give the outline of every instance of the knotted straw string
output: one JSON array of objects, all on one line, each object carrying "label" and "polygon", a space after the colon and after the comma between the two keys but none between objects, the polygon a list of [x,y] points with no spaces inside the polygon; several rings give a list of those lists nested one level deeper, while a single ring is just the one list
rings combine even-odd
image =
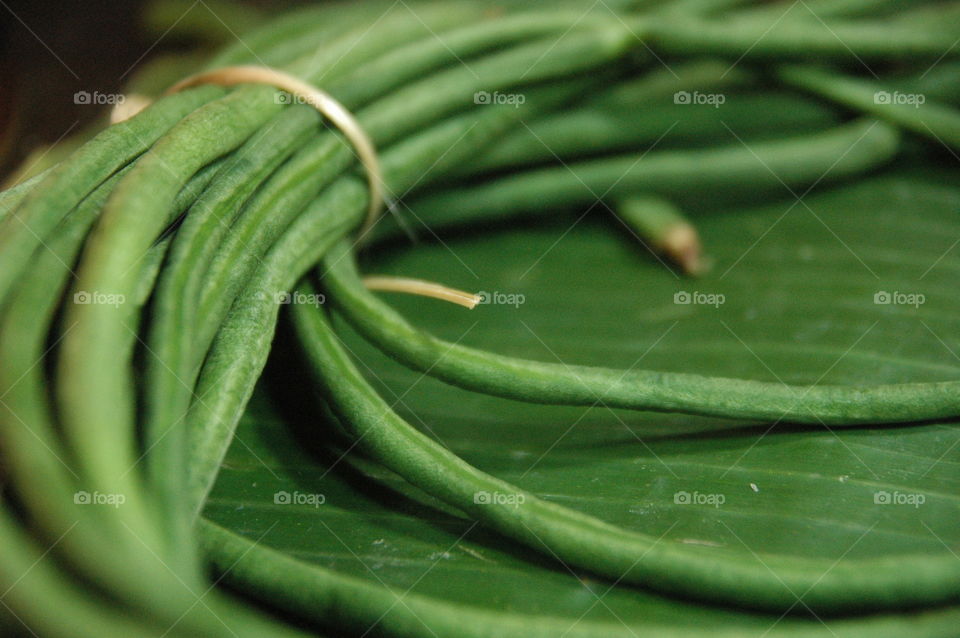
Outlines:
[{"label": "knotted straw string", "polygon": [[263,66],[232,66],[196,74],[179,81],[167,90],[166,94],[178,92],[184,89],[204,84],[214,84],[228,87],[240,84],[267,84],[283,90],[315,108],[344,134],[354,148],[367,173],[370,200],[367,214],[359,233],[362,237],[379,218],[383,209],[383,180],[379,159],[372,141],[351,113],[339,102],[327,93],[287,73]]},{"label": "knotted straw string", "polygon": [[[189,76],[170,87],[165,93],[170,94],[203,84],[212,84],[229,87],[241,84],[265,84],[281,89],[316,109],[339,129],[352,145],[367,174],[370,200],[367,214],[358,234],[362,238],[380,218],[384,207],[384,184],[378,155],[370,138],[353,115],[341,103],[324,91],[309,84],[290,74],[267,67],[250,65],[226,67]],[[450,288],[435,283],[400,277],[376,276],[364,278],[363,282],[368,289],[409,293],[445,300],[472,309],[482,300],[479,296]]]}]

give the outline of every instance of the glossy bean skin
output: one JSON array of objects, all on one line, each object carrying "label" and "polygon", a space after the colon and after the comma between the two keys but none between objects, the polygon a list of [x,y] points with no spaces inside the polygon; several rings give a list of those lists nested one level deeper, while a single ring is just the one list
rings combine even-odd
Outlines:
[{"label": "glossy bean skin", "polygon": [[[429,494],[460,509],[505,536],[573,565],[626,582],[709,601],[780,613],[795,601],[794,591],[806,591],[804,600],[816,613],[855,608],[883,609],[893,600],[907,600],[915,604],[943,604],[955,598],[960,588],[960,564],[922,555],[911,558],[911,573],[905,574],[899,560],[876,559],[833,563],[777,556],[765,557],[763,562],[747,563],[720,550],[664,541],[612,525],[591,516],[538,498],[525,490],[480,471],[400,418],[359,373],[324,314],[309,307],[293,307],[296,327],[316,379],[338,417],[364,452]],[[513,384],[529,378],[544,391],[551,378],[544,363],[538,370],[533,364],[508,379]],[[473,495],[482,491],[524,495],[523,505],[476,503]],[[454,350],[447,356],[459,362],[470,355]],[[348,247],[342,243],[327,261],[336,260]],[[346,294],[343,287],[330,287],[331,297]],[[327,263],[328,276],[343,263]],[[492,376],[496,373],[488,367],[478,375]],[[674,379],[677,386],[689,378]],[[576,370],[590,375],[590,368]]]},{"label": "glossy bean skin", "polygon": [[62,219],[64,215],[111,175],[142,153],[177,122],[203,104],[217,96],[222,95],[222,91],[213,87],[206,87],[189,95],[173,96],[160,102],[128,121],[107,129],[67,160],[47,173],[17,207],[7,214],[0,228],[0,303],[4,300],[29,257]]},{"label": "glossy bean skin", "polygon": [[[258,86],[226,92],[208,87],[165,99],[127,124],[111,128],[64,164],[0,198],[0,378],[2,435],[11,444],[12,483],[28,520],[53,539],[73,515],[62,507],[77,488],[124,491],[132,506],[118,513],[92,511],[58,551],[65,565],[114,594],[109,602],[85,599],[78,588],[57,586],[65,571],[45,564],[16,600],[47,634],[71,635],[70,624],[42,618],[43,600],[90,622],[122,605],[143,615],[119,614],[88,635],[159,635],[191,599],[175,581],[204,586],[194,536],[224,573],[243,558],[236,581],[260,591],[270,600],[323,622],[325,612],[369,622],[391,593],[274,554],[204,522],[191,529],[270,349],[279,309],[270,295],[285,291],[322,257],[321,277],[348,316],[370,340],[413,367],[425,367],[443,344],[406,323],[358,285],[349,246],[325,253],[357,227],[366,196],[350,152],[334,134],[316,131],[317,115],[278,103],[276,92]],[[585,196],[549,168],[479,185],[455,198],[446,189],[464,175],[553,162],[541,149],[517,160],[511,148],[461,169],[478,152],[517,130],[518,113],[474,113],[473,92],[503,90],[535,96],[550,82],[586,88],[601,68],[617,79],[655,62],[645,53],[620,66],[643,34],[657,55],[737,57],[762,24],[749,7],[737,23],[706,25],[693,14],[729,11],[737,0],[695,0],[677,6],[675,23],[640,14],[623,22],[592,14],[555,41],[578,16],[511,7],[502,19],[487,14],[490,4],[459,4],[423,14],[447,44],[425,35],[413,16],[384,18],[384,38],[363,39],[369,20],[390,3],[313,10],[261,30],[252,52],[239,46],[213,62],[256,63],[259,57],[327,86],[356,111],[377,141],[393,189],[423,194],[413,207],[435,228],[491,217],[546,211]],[[612,576],[652,540],[530,497],[530,512],[473,511],[468,496],[478,486],[513,487],[477,471],[422,437],[395,415],[371,419],[383,404],[342,351],[322,312],[295,311],[304,344],[349,431],[371,433],[370,453],[411,481],[514,539],[535,546],[520,524],[531,523],[563,559]],[[610,384],[616,371],[585,367],[577,370],[626,407],[767,418],[781,399],[769,387],[733,379],[640,373]],[[731,564],[723,554],[670,546],[628,571],[627,579],[659,590],[778,610],[788,597],[766,574]],[[835,167],[835,177],[855,176],[886,161],[897,151],[897,133],[887,125],[865,120],[801,140],[763,140],[758,153],[791,185],[809,184],[846,143],[855,150]],[[956,415],[953,384],[872,387],[856,398],[850,388],[828,388],[790,407],[789,419],[843,423]],[[914,572],[895,581],[900,564],[875,564],[876,582],[867,582],[846,563],[814,587],[810,600],[820,610],[846,610],[858,595],[878,609],[893,603],[953,600],[956,574],[929,558],[919,558]],[[456,350],[456,364],[433,372],[454,384],[521,400],[579,404],[596,398],[554,368],[472,350]],[[643,172],[629,174],[623,190],[676,190],[691,176],[683,161],[705,161],[700,188],[757,189],[783,186],[735,149],[688,148],[652,154]],[[570,157],[604,155],[575,165],[576,175],[596,187],[608,186],[651,136],[640,127],[628,143],[610,134],[629,120],[607,120],[602,100],[582,102],[584,119],[564,119],[567,97],[557,92],[541,104],[544,119],[557,125],[596,124],[589,143],[564,142]],[[837,27],[855,53],[873,61],[923,60],[945,41],[946,28],[921,39],[917,19],[884,26],[841,21]],[[555,635],[562,629],[542,618],[494,617],[425,599],[414,602],[431,626],[450,634]],[[745,55],[744,61],[843,60],[850,54],[802,21],[788,21]],[[246,617],[242,608],[219,596],[166,635],[298,635],[281,623]],[[883,118],[836,75],[805,90]],[[895,617],[841,623],[838,635],[903,635]],[[111,310],[69,304],[70,295],[90,289],[123,295],[129,303]],[[790,586],[807,586],[818,563],[788,560],[776,566]],[[32,560],[39,554],[19,532],[21,521],[2,518],[0,538]],[[919,622],[925,634],[950,636],[956,621],[947,610]],[[420,621],[401,613],[385,625],[393,635],[424,635]],[[0,577],[14,579],[27,563],[2,551]],[[840,2],[834,13],[845,18],[884,2]],[[587,624],[571,635],[617,635],[629,628]],[[31,368],[53,340],[59,368]],[[952,140],[952,112],[940,111],[933,130]],[[887,122],[923,134],[916,119],[903,112]],[[836,125],[830,106],[808,123],[821,130]],[[809,626],[798,622],[771,635],[808,635]],[[146,363],[146,388],[136,393],[138,356]],[[169,223],[189,208],[184,224],[165,236]],[[719,130],[706,120],[687,135]],[[747,71],[737,81],[754,87],[758,76]],[[451,57],[448,47],[463,58],[476,78]],[[40,471],[46,481],[28,484],[30,473]],[[647,2],[642,10],[659,11],[663,3]],[[70,273],[79,255],[78,282]]]},{"label": "glossy bean skin", "polygon": [[[785,67],[777,73],[784,81],[806,91],[879,118],[936,142],[942,143],[954,149],[960,149],[960,110],[928,100],[926,95],[906,93],[895,88],[852,78],[810,67]],[[897,101],[902,98],[908,102]]]},{"label": "glossy bean skin", "polygon": [[598,192],[614,198],[638,192],[652,192],[668,197],[698,190],[727,195],[782,192],[785,186],[793,189],[822,180],[826,182],[861,173],[889,161],[898,150],[899,132],[894,128],[873,119],[853,122],[815,134],[780,140],[766,140],[745,146],[735,140],[720,148],[662,151],[653,150],[640,159],[633,155],[615,156],[539,168],[494,179],[464,188],[429,193],[411,202],[410,206],[426,225],[447,226],[492,219],[507,219],[520,215],[549,215],[559,208],[596,205]]},{"label": "glossy bean skin", "polygon": [[[338,618],[343,625],[369,626],[375,623],[390,635],[417,638],[438,634],[477,638],[494,635],[512,638],[553,638],[561,634],[575,638],[632,638],[645,632],[670,638],[712,638],[717,636],[735,638],[744,635],[740,629],[727,630],[710,627],[677,627],[653,624],[637,626],[583,619],[576,623],[548,616],[488,611],[464,605],[445,603],[411,592],[404,596],[404,605],[395,605],[396,592],[295,558],[251,541],[210,521],[204,521],[200,529],[201,543],[217,569],[228,581],[251,590],[260,598],[273,602],[289,612],[321,622],[332,617]],[[770,638],[868,638],[898,638],[911,631],[938,638],[952,636],[959,614],[955,609],[947,608],[904,619],[894,615],[880,615],[863,619],[831,619],[829,627],[786,618],[768,631]]]}]

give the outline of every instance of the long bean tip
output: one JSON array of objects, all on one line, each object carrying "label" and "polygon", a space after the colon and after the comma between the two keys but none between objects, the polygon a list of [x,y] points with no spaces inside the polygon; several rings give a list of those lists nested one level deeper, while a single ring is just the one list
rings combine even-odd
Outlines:
[{"label": "long bean tip", "polygon": [[374,290],[405,293],[438,299],[459,305],[472,310],[483,300],[479,295],[452,288],[433,282],[410,278],[387,276],[368,276],[363,278],[363,283],[367,289]]},{"label": "long bean tip", "polygon": [[668,257],[680,266],[684,273],[693,276],[703,275],[707,268],[707,264],[702,255],[702,245],[696,230],[691,224],[682,223],[671,226],[665,233],[662,239],[662,250]]}]

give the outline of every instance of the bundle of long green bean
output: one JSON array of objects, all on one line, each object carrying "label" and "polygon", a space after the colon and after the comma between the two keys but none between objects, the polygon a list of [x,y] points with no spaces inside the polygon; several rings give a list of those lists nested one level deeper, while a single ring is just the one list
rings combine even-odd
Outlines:
[{"label": "bundle of long green bean", "polygon": [[[208,62],[208,70],[239,64],[274,67],[326,90],[352,112],[377,147],[392,210],[361,238],[356,237],[370,200],[353,147],[313,109],[268,86],[194,87],[159,99],[144,111],[105,130],[46,173],[0,194],[0,424],[5,504],[0,517],[0,591],[11,630],[51,636],[264,636],[376,630],[395,636],[558,636],[673,635],[659,620],[642,624],[575,623],[514,608],[501,614],[411,595],[299,560],[203,518],[204,505],[267,361],[278,325],[292,327],[294,343],[314,374],[296,383],[319,388],[347,441],[354,450],[519,547],[622,587],[635,587],[712,606],[800,616],[769,628],[768,635],[904,636],[957,634],[960,562],[948,554],[834,562],[772,555],[751,563],[724,549],[657,539],[543,498],[475,468],[398,416],[346,350],[328,315],[339,314],[370,343],[410,368],[472,391],[534,403],[609,407],[839,427],[960,417],[960,381],[868,386],[815,385],[808,387],[642,369],[622,370],[529,361],[447,342],[423,331],[363,285],[356,255],[402,236],[395,216],[438,233],[471,225],[554,216],[595,206],[622,206],[624,220],[671,255],[663,231],[679,215],[668,199],[698,191],[758,202],[779,191],[856,178],[895,159],[902,147],[924,143],[960,151],[960,114],[955,87],[960,29],[923,2],[901,9],[881,0],[786,3],[688,0],[563,4],[361,2],[304,9],[263,26]],[[677,111],[702,94],[737,94],[726,110]],[[284,304],[285,290],[327,297],[328,305]],[[875,97],[896,88],[925,96],[923,105]],[[511,502],[478,503],[482,492],[516,495]],[[81,507],[90,498],[110,500],[116,507]],[[824,614],[841,615],[827,627],[815,619]],[[270,611],[280,610],[299,620],[289,624]]]}]

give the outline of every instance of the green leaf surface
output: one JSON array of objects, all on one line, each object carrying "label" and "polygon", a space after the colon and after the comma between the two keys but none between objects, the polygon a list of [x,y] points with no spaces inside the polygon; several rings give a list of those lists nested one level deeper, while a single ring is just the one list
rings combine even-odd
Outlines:
[{"label": "green leaf surface", "polygon": [[[713,211],[695,218],[714,268],[697,281],[675,274],[598,207],[585,217],[559,215],[551,224],[465,233],[416,247],[398,246],[367,255],[363,270],[419,277],[500,296],[471,312],[435,301],[394,295],[389,301],[422,327],[445,339],[506,354],[556,362],[694,372],[797,384],[865,384],[956,379],[960,374],[960,301],[955,284],[960,265],[960,190],[935,170],[923,175],[896,170],[854,184],[761,206]],[[533,405],[468,393],[406,369],[376,351],[338,321],[341,336],[377,388],[401,415],[474,465],[552,501],[669,541],[724,547],[753,562],[778,553],[831,561],[887,556],[926,554],[960,561],[960,429],[953,423],[830,429],[606,409],[600,396],[592,409]],[[207,508],[209,519],[294,557],[403,592],[478,608],[629,627],[714,627],[756,637],[791,630],[810,635],[843,634],[848,619],[804,617],[801,602],[789,618],[704,606],[575,572],[542,554],[501,539],[350,451],[316,401],[302,372],[282,346],[239,429]],[[279,491],[323,495],[323,504],[276,504],[273,496]],[[678,292],[704,303],[676,303]]]}]

